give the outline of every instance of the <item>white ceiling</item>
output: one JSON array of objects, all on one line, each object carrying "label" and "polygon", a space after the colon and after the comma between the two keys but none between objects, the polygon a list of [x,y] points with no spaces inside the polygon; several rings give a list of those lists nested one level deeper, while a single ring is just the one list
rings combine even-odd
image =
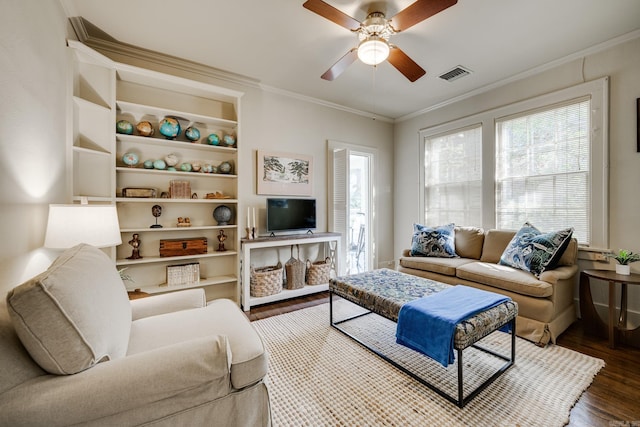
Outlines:
[{"label": "white ceiling", "polygon": [[[356,35],[302,7],[303,0],[60,0],[68,16],[80,16],[121,42],[183,58],[255,79],[271,89],[288,91],[390,118],[399,118],[474,92],[535,69],[619,38],[636,37],[640,28],[640,0],[458,0],[457,4],[393,37],[392,41],[428,72],[413,84],[387,62],[375,68],[357,61],[335,80],[330,82],[320,79],[320,75],[357,43]],[[371,4],[380,5],[389,17],[411,4],[413,0],[370,1],[326,0],[330,4],[360,21],[364,20]],[[459,65],[472,70],[472,74],[452,83],[437,77]]]}]

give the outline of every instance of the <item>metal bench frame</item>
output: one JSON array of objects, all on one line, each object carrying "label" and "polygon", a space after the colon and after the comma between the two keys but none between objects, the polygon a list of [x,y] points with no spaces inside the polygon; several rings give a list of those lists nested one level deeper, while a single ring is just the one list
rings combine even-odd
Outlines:
[{"label": "metal bench frame", "polygon": [[[376,349],[368,345],[357,337],[338,326],[339,325],[364,316],[372,314],[380,316],[388,319],[389,318],[373,311],[369,311],[338,321],[334,321],[333,314],[333,302],[334,292],[330,289],[329,293],[330,313],[330,325],[380,357],[403,372],[415,379],[449,401],[462,408],[470,401],[491,384],[509,368],[515,363],[515,343],[516,317],[502,324],[476,342],[487,336],[506,325],[510,325],[511,345],[510,357],[498,353],[492,350],[479,346],[473,343],[464,348],[456,348],[457,354],[456,362],[457,364],[457,398],[449,394],[435,385]],[[507,362],[503,365],[491,376],[465,397],[464,394],[463,350],[470,347],[475,348],[503,360]],[[339,297],[351,303],[363,307],[355,302],[343,298],[336,294]],[[408,348],[406,348],[411,351],[415,351]]]}]

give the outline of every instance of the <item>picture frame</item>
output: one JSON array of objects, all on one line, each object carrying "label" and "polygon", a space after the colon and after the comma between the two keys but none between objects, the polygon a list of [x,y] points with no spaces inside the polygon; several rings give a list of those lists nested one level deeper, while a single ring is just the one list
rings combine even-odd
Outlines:
[{"label": "picture frame", "polygon": [[257,194],[266,195],[307,196],[312,196],[313,159],[311,156],[281,152],[269,152],[257,150],[257,171],[256,175],[257,183]]}]

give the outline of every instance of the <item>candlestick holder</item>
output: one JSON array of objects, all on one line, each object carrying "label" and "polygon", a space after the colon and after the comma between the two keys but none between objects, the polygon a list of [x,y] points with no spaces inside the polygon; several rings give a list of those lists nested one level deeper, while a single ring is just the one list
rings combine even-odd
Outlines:
[{"label": "candlestick holder", "polygon": [[252,237],[252,239],[255,239],[256,237],[256,228],[254,227],[253,226],[251,231]]},{"label": "candlestick holder", "polygon": [[253,239],[253,233],[251,228],[249,227],[245,227],[246,235],[246,239],[251,240]]}]

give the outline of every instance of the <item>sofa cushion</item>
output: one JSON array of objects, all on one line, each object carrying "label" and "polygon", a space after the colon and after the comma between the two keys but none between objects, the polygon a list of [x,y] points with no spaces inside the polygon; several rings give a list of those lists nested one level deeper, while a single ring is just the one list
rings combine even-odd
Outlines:
[{"label": "sofa cushion", "polygon": [[130,340],[127,355],[131,355],[182,342],[211,335],[225,335],[228,340],[231,353],[231,381],[234,388],[239,389],[260,381],[267,374],[268,364],[268,355],[260,337],[247,318],[237,304],[227,299],[218,299],[211,302],[204,308],[186,310],[138,319],[132,323]]},{"label": "sofa cushion", "polygon": [[482,254],[479,261],[498,264],[502,254],[515,234],[516,231],[491,229],[486,232],[484,240]]},{"label": "sofa cushion", "polygon": [[454,231],[455,253],[462,258],[480,259],[482,252],[484,240],[484,231],[482,228],[472,227],[461,227],[457,226]]},{"label": "sofa cushion", "polygon": [[53,374],[73,374],[86,369],[102,361],[123,357],[126,353],[131,323],[131,309],[125,288],[114,264],[104,252],[88,245],[81,244],[65,251],[46,271],[10,291],[7,296],[7,307],[17,334],[32,358],[46,371]]},{"label": "sofa cushion", "polygon": [[507,266],[492,263],[476,262],[471,262],[461,266],[455,271],[458,278],[467,280],[529,296],[542,298],[552,296],[554,287],[549,283],[538,280],[533,274]]},{"label": "sofa cushion", "polygon": [[474,262],[474,259],[464,258],[447,258],[425,257],[417,257],[401,257],[399,262],[402,267],[415,269],[424,271],[428,271],[449,276],[456,276],[456,269],[460,266],[470,262]]},{"label": "sofa cushion", "polygon": [[414,224],[414,230],[412,238],[411,251],[411,256],[421,256],[444,257],[446,258],[457,257],[454,244],[454,224],[450,224],[434,227],[429,227],[418,224]]},{"label": "sofa cushion", "polygon": [[523,226],[514,236],[500,258],[500,264],[509,266],[530,272],[537,276],[547,269],[554,268],[557,264],[559,260],[570,241],[573,232],[573,228],[568,228],[553,232],[545,233],[540,232],[536,227],[527,222]]}]

